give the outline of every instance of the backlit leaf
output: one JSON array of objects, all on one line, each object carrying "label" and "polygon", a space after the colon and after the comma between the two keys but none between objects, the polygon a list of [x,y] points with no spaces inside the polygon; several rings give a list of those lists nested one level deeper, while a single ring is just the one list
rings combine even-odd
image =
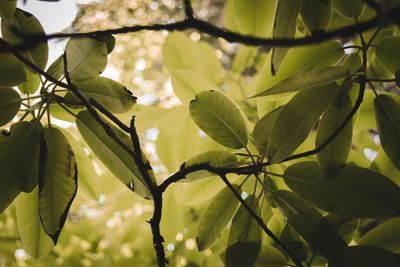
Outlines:
[{"label": "backlit leaf", "polygon": [[398,102],[389,95],[379,95],[374,101],[376,121],[377,121],[378,130],[381,144],[386,154],[396,167],[400,170],[400,142],[398,142],[400,137],[400,106]]},{"label": "backlit leaf", "polygon": [[275,85],[260,93],[254,96],[264,96],[292,92],[300,91],[329,85],[339,79],[346,77],[350,75],[349,69],[345,67],[339,66],[333,66],[331,67],[305,67],[296,72],[292,75]]},{"label": "backlit leaf", "polygon": [[258,151],[263,154],[266,154],[267,150],[269,137],[275,121],[279,114],[282,109],[282,107],[280,107],[267,114],[263,117],[255,124],[253,132],[253,137],[254,143]]},{"label": "backlit leaf", "polygon": [[336,98],[339,92],[339,87],[334,83],[329,85],[321,87],[317,87],[304,91],[298,93],[282,108],[273,125],[268,143],[267,153],[271,162],[278,162],[284,159],[288,156],[306,139],[312,128],[322,114]]},{"label": "backlit leaf", "polygon": [[15,56],[10,53],[0,53],[0,74],[1,72],[0,79],[0,86],[5,86],[5,87],[18,85],[23,83],[27,80],[24,68],[22,64],[20,62]]},{"label": "backlit leaf", "polygon": [[81,38],[77,39],[70,39],[67,43],[65,50],[67,59],[67,68],[70,75],[73,80],[77,81],[90,79],[96,77],[103,72],[107,64],[107,49],[105,43],[91,38]]},{"label": "backlit leaf", "polygon": [[[220,236],[235,213],[239,205],[239,202],[235,196],[229,188],[225,187],[216,195],[210,204],[200,218],[196,241],[200,252],[212,246]],[[241,195],[241,188],[237,185],[233,184],[234,189]]]},{"label": "backlit leaf", "polygon": [[35,124],[34,122],[19,122],[12,125],[10,131],[9,135],[4,135],[0,134],[0,168],[1,172],[0,181],[0,212],[1,214],[21,191],[30,192],[37,186],[38,178],[39,154],[41,131],[42,129],[39,123]]},{"label": "backlit leaf", "polygon": [[50,237],[44,232],[40,219],[38,211],[38,189],[36,189],[30,193],[21,193],[16,200],[15,204],[16,206],[16,215],[19,234],[23,245],[24,250],[31,256],[35,259],[40,259],[45,257],[53,249],[54,245]]},{"label": "backlit leaf", "polygon": [[[146,198],[150,198],[150,193],[134,160],[129,153],[124,150],[107,134],[99,123],[95,121],[87,111],[81,111],[78,115],[76,119],[77,126],[79,131],[86,142],[96,155],[111,172],[129,188],[141,196]],[[131,144],[130,138],[125,133],[110,125],[115,132],[127,145]],[[144,159],[146,160],[145,165],[149,163],[144,155]],[[153,182],[155,182],[152,171],[150,177],[153,177]]]},{"label": "backlit leaf", "polygon": [[243,117],[239,110],[231,100],[227,98],[224,94],[217,91],[205,91],[196,95],[196,99],[191,101],[189,106],[190,114],[195,123],[208,135],[217,142],[227,147],[236,149],[246,147],[248,140],[247,128]]},{"label": "backlit leaf", "polygon": [[284,176],[284,180],[289,187],[303,198],[323,210],[345,216],[357,218],[381,218],[394,217],[400,210],[400,188],[388,178],[380,174],[367,169],[348,164],[334,179],[323,179],[322,171],[316,162],[299,162],[286,169]]},{"label": "backlit leaf", "polygon": [[363,236],[359,242],[359,244],[364,246],[367,245],[380,247],[388,250],[396,254],[400,253],[400,218],[393,218],[379,225],[371,230]]},{"label": "backlit leaf", "polygon": [[384,249],[378,247],[368,246],[351,246],[344,249],[339,257],[329,262],[328,267],[349,267],[360,266],[367,267],[386,266],[390,267],[399,266],[400,262],[399,258],[394,254]]},{"label": "backlit leaf", "polygon": [[56,244],[61,231],[67,218],[68,212],[77,191],[77,180],[78,176],[76,163],[74,154],[67,140],[59,129],[55,128],[45,128],[43,131],[43,142],[41,148],[41,156],[39,182],[39,213],[44,230],[53,240],[54,244]]},{"label": "backlit leaf", "polygon": [[331,224],[311,205],[290,191],[281,190],[274,193],[273,197],[276,204],[282,212],[288,219],[288,223],[311,245],[311,247],[328,259],[334,258],[338,255],[339,251],[346,247],[346,243],[342,239],[337,233]]},{"label": "backlit leaf", "polygon": [[12,18],[13,14],[15,13],[17,2],[16,0],[0,0],[0,17],[6,19],[8,19]]},{"label": "backlit leaf", "polygon": [[363,12],[365,8],[365,2],[362,0],[354,0],[350,1],[342,0],[333,0],[333,6],[336,11],[341,15],[346,18],[350,19],[354,19],[356,17],[360,16]]},{"label": "backlit leaf", "polygon": [[[317,157],[318,161],[321,166],[326,177],[334,177],[345,165],[350,151],[352,140],[352,121],[350,120],[346,126],[342,130],[327,146],[317,153]],[[319,124],[315,143],[316,147],[320,146],[324,142],[325,142],[340,125],[351,111],[352,107],[350,98],[347,92],[342,92],[337,98],[327,111],[323,115]]]},{"label": "backlit leaf", "polygon": [[388,70],[393,73],[395,73],[400,67],[400,36],[393,36],[383,39],[377,46],[375,52],[375,54],[379,62]]},{"label": "backlit leaf", "polygon": [[[302,0],[279,0],[277,7],[273,31],[273,38],[294,38],[296,30],[296,26],[297,18],[301,9],[302,5]],[[280,66],[289,49],[284,47],[274,47],[272,51],[272,61],[271,63],[272,73],[276,73]]]},{"label": "backlit leaf", "polygon": [[[35,16],[27,12],[17,8],[12,18],[8,20],[2,20],[1,27],[2,35],[5,40],[12,44],[19,44],[29,42],[29,38],[22,35],[44,35],[45,33],[43,27]],[[27,59],[35,64],[42,69],[46,67],[48,59],[48,50],[49,50],[47,41],[39,43],[26,51],[22,51],[22,53],[25,57]],[[14,32],[18,31],[19,33]]]},{"label": "backlit leaf", "polygon": [[[235,215],[232,221],[232,225],[230,229],[227,248],[225,252],[225,262],[227,267],[250,267],[254,265],[261,247],[262,238],[260,229],[258,224],[244,207],[245,206],[241,205]],[[244,200],[254,212],[258,215],[260,214],[260,208],[257,197],[251,195]]]},{"label": "backlit leaf", "polygon": [[301,16],[305,24],[312,34],[317,33],[326,30],[330,22],[332,13],[332,0],[303,0],[303,5],[301,11]]},{"label": "backlit leaf", "polygon": [[282,267],[286,266],[287,261],[286,259],[280,251],[274,247],[270,245],[263,244],[261,247],[259,254],[253,266],[254,267]]},{"label": "backlit leaf", "polygon": [[[102,105],[108,110],[113,113],[123,113],[131,109],[136,102],[136,98],[131,91],[121,84],[111,79],[104,77],[97,77],[92,79],[81,81],[76,81],[74,84],[81,90],[83,94],[89,98],[92,98],[98,102]],[[65,97],[66,102],[73,105],[82,105],[76,97],[72,93],[68,92]]]},{"label": "backlit leaf", "polygon": [[251,35],[259,37],[266,37],[271,31],[273,25],[275,13],[277,2],[276,0],[267,1],[259,0],[249,0],[245,1],[241,0],[229,0],[226,5],[227,5],[226,10],[224,14],[224,21],[227,28],[245,35]]},{"label": "backlit leaf", "polygon": [[21,99],[19,95],[14,89],[10,88],[4,88],[0,87],[0,126],[2,126],[12,120],[17,113],[21,105]]}]

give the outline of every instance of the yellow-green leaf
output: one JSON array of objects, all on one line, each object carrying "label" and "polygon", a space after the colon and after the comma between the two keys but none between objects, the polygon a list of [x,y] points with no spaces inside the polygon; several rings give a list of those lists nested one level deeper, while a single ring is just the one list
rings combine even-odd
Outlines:
[{"label": "yellow-green leaf", "polygon": [[[199,251],[202,251],[212,246],[219,238],[222,233],[235,213],[239,205],[239,201],[231,191],[229,188],[225,187],[216,195],[201,217],[199,223],[196,240]],[[233,188],[241,195],[241,188],[237,185],[233,184]]]},{"label": "yellow-green leaf", "polygon": [[303,0],[303,5],[301,11],[301,16],[305,24],[312,34],[317,33],[323,31],[325,31],[329,24],[331,19],[332,13],[332,0]]},{"label": "yellow-green leaf", "polygon": [[[335,137],[327,146],[317,153],[317,157],[318,161],[321,166],[326,177],[333,177],[344,167],[350,152],[353,130],[352,121],[350,120],[344,128]],[[326,141],[340,125],[351,111],[352,107],[350,98],[347,92],[344,92],[339,95],[335,101],[323,115],[319,124],[318,127],[315,145],[317,147]]]},{"label": "yellow-green leaf", "polygon": [[343,240],[337,233],[333,227],[318,211],[318,210],[292,192],[283,190],[279,190],[273,194],[274,201],[281,211],[288,219],[288,223],[318,252],[325,257],[329,259],[336,257],[341,250],[346,247],[346,243]]},{"label": "yellow-green leaf", "polygon": [[[2,35],[5,40],[12,44],[19,44],[27,42],[29,43],[29,37],[25,37],[24,35],[44,35],[45,33],[43,28],[41,24],[35,16],[27,12],[20,9],[17,9],[11,19],[3,19],[1,25]],[[48,50],[49,50],[47,41],[43,41],[26,51],[21,52],[25,58],[34,63],[43,70],[46,67],[48,59]],[[15,30],[19,31],[16,34]]]},{"label": "yellow-green leaf", "polygon": [[55,128],[45,128],[43,131],[43,141],[41,147],[41,155],[39,181],[39,214],[44,230],[52,239],[55,245],[56,244],[67,217],[69,209],[76,194],[77,190],[77,180],[78,176],[77,167],[74,154],[67,140],[59,129]]},{"label": "yellow-green leaf", "polygon": [[246,147],[248,140],[248,135],[245,121],[241,113],[234,103],[222,93],[213,90],[202,92],[196,95],[196,99],[192,100],[189,106],[190,114],[195,123],[208,135],[217,142],[227,147],[236,149]]},{"label": "yellow-green leaf", "polygon": [[375,54],[379,62],[380,63],[388,70],[392,73],[394,74],[400,67],[400,36],[391,36],[382,40],[377,46],[375,52]]},{"label": "yellow-green leaf", "polygon": [[375,98],[374,102],[376,119],[380,140],[382,147],[389,158],[393,163],[396,167],[396,168],[400,170],[400,128],[399,121],[400,123],[400,106],[398,102],[390,96],[382,94]]},{"label": "yellow-green leaf", "polygon": [[39,161],[39,153],[42,125],[24,121],[12,125],[9,134],[0,134],[0,168],[1,172],[0,179],[0,212],[1,214],[21,191],[30,192],[37,186]]},{"label": "yellow-green leaf", "polygon": [[90,79],[96,77],[103,72],[107,64],[107,48],[105,43],[91,38],[78,38],[76,39],[70,39],[67,43],[65,50],[67,59],[67,69],[70,74],[71,78],[75,81],[85,80]]},{"label": "yellow-green leaf", "polygon": [[278,162],[284,159],[288,156],[306,139],[312,128],[322,114],[336,98],[339,92],[339,88],[335,82],[326,86],[321,87],[317,87],[304,91],[298,93],[282,108],[273,125],[268,142],[267,154],[271,162]]},{"label": "yellow-green leaf", "polygon": [[15,204],[16,206],[16,215],[18,228],[20,236],[24,249],[29,255],[35,259],[40,259],[44,257],[50,253],[54,246],[53,242],[49,236],[44,232],[40,219],[38,211],[38,189],[37,189],[30,193],[21,193],[16,200]]},{"label": "yellow-green leaf", "polygon": [[316,162],[298,162],[285,170],[284,179],[289,188],[317,207],[326,211],[354,218],[386,218],[396,216],[400,210],[400,189],[396,184],[386,177],[370,170],[352,165],[348,165],[333,179],[324,179],[322,171]]},{"label": "yellow-green leaf", "polygon": [[0,87],[0,126],[2,126],[7,123],[11,121],[17,113],[18,112],[21,105],[21,99],[19,95],[14,89],[10,88],[4,88]]},{"label": "yellow-green leaf", "polygon": [[224,14],[224,19],[225,25],[229,30],[237,31],[241,34],[246,35],[251,35],[259,37],[266,37],[271,31],[273,25],[277,3],[277,1],[275,0],[266,1],[262,0],[229,0],[226,5],[227,5],[226,10]]},{"label": "yellow-green leaf", "polygon": [[318,67],[305,67],[296,72],[280,82],[256,95],[254,96],[264,96],[284,93],[300,91],[329,85],[339,79],[344,78],[350,75],[350,72],[348,68],[340,66],[329,66],[325,67],[322,66]]},{"label": "yellow-green leaf", "polygon": [[[96,155],[111,172],[129,188],[141,196],[147,198],[151,197],[148,187],[141,174],[132,156],[120,146],[108,135],[100,124],[92,118],[88,111],[81,111],[77,116],[76,121],[78,129],[84,139],[88,145]],[[110,126],[120,139],[122,139],[130,148],[131,140],[127,135],[115,127],[109,124]],[[149,171],[153,183],[155,183],[154,175],[150,169]],[[144,155],[142,156],[145,160],[144,164],[147,165],[148,161]]]},{"label": "yellow-green leaf", "polygon": [[[92,98],[98,102],[102,105],[108,110],[113,113],[123,113],[129,111],[133,106],[136,102],[136,98],[133,93],[120,83],[108,78],[104,77],[97,77],[82,81],[77,81],[74,83],[82,92],[85,95],[89,98]],[[68,92],[65,97],[68,104],[77,105],[83,105],[80,102],[72,93]]]}]

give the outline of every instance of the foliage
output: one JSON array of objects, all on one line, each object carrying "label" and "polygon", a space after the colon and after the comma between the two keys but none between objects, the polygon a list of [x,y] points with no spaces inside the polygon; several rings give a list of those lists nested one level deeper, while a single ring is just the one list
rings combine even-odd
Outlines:
[{"label": "foliage", "polygon": [[[2,35],[0,42],[0,153],[0,266],[18,266],[26,263],[32,266],[127,266],[164,266],[168,263],[174,266],[398,266],[400,246],[399,218],[400,210],[400,129],[399,76],[400,70],[399,21],[400,7],[398,1],[366,1],[312,0],[294,1],[228,0],[218,15],[223,16],[223,29],[195,16],[201,3],[188,1],[173,7],[185,14],[183,20],[82,33],[46,34],[35,16],[15,7],[15,0],[0,0],[0,11]],[[107,67],[122,34],[134,35],[142,31],[169,31],[158,53],[179,103],[170,108],[140,105],[139,100],[124,84],[101,75]],[[65,46],[65,53],[53,62],[48,62],[48,39],[69,38]],[[23,262],[13,260],[13,252],[21,245],[26,253]],[[222,50],[229,42],[234,43],[232,53]],[[111,206],[106,206],[104,193],[110,198]],[[155,146],[158,150],[151,153],[146,148]],[[199,33],[211,35],[202,41]]]}]

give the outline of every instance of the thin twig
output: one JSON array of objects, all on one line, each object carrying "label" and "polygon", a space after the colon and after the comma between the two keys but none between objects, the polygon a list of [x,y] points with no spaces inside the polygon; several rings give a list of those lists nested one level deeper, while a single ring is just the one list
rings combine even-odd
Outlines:
[{"label": "thin twig", "polygon": [[40,43],[51,39],[64,38],[81,38],[85,37],[94,38],[107,34],[122,34],[133,33],[143,31],[182,31],[190,29],[224,39],[229,42],[239,43],[251,46],[259,46],[290,47],[307,45],[320,43],[330,39],[348,37],[358,33],[367,31],[377,26],[391,22],[398,23],[398,17],[400,12],[400,8],[395,8],[388,11],[384,18],[378,15],[368,20],[351,25],[346,26],[319,34],[298,38],[263,38],[250,35],[243,35],[224,28],[220,28],[205,21],[189,15],[193,14],[191,7],[185,7],[186,15],[185,19],[177,22],[162,24],[138,25],[121,27],[121,28],[103,30],[87,32],[63,33],[57,33],[45,35],[26,35],[24,36],[29,42],[14,45],[14,49],[21,50],[28,49]]},{"label": "thin twig", "polygon": [[258,216],[252,209],[243,199],[238,192],[237,192],[229,181],[224,174],[219,175],[222,180],[235,196],[239,201],[241,204],[253,218],[257,223],[270,238],[273,239],[280,248],[285,251],[290,258],[298,267],[303,266],[301,262],[300,261],[288,247],[277,237],[275,235],[266,225],[261,217]]}]

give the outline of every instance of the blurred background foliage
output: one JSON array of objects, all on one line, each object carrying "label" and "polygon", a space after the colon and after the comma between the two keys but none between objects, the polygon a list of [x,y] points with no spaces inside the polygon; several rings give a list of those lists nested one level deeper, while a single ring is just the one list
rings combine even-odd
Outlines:
[{"label": "blurred background foliage", "polygon": [[[57,245],[49,255],[39,260],[34,260],[23,248],[19,237],[14,204],[0,216],[0,266],[149,266],[156,266],[154,251],[152,246],[150,226],[146,221],[151,217],[152,205],[128,190],[98,161],[89,149],[85,147],[85,151],[91,158],[93,162],[85,162],[86,173],[80,173],[78,194],[71,208],[68,218]],[[119,81],[139,96],[139,103],[145,106],[155,104],[144,112],[143,117],[166,111],[160,107],[168,108],[179,105],[179,100],[173,93],[169,76],[162,63],[162,45],[167,37],[167,32],[142,32],[134,34],[117,35],[115,49],[109,56],[109,62],[104,75]],[[182,184],[175,186],[168,191],[165,197],[164,217],[162,223],[162,231],[166,240],[165,246],[171,266],[222,266],[217,253],[207,250],[201,253],[197,251],[195,238],[200,210],[206,206],[202,204],[224,186],[220,182],[208,179],[181,194]],[[67,31],[89,31],[103,29],[117,28],[125,25],[158,23],[176,21],[183,17],[181,1],[167,0],[158,1],[144,0],[103,0],[98,2],[79,4],[77,16]],[[142,125],[138,125],[141,138],[145,140],[145,150],[152,155],[151,160],[156,163],[155,171],[165,177],[168,171],[158,158],[155,143],[158,136],[158,130],[144,118]],[[225,1],[202,0],[195,2],[194,8],[199,16],[213,23],[221,24],[223,6]],[[69,139],[72,146],[83,146],[75,127],[68,127]],[[226,51],[218,50],[219,57],[228,65],[231,58],[224,52],[232,53],[233,47],[224,43]],[[164,127],[175,120],[175,116],[179,113],[179,109],[169,111],[170,120],[164,122]],[[182,123],[182,130],[188,122],[193,129],[194,125],[188,116]],[[200,40],[200,34],[193,33],[189,36],[194,40]],[[176,168],[181,159],[176,159],[170,166]],[[213,43],[223,48],[220,41],[213,39]]]}]

